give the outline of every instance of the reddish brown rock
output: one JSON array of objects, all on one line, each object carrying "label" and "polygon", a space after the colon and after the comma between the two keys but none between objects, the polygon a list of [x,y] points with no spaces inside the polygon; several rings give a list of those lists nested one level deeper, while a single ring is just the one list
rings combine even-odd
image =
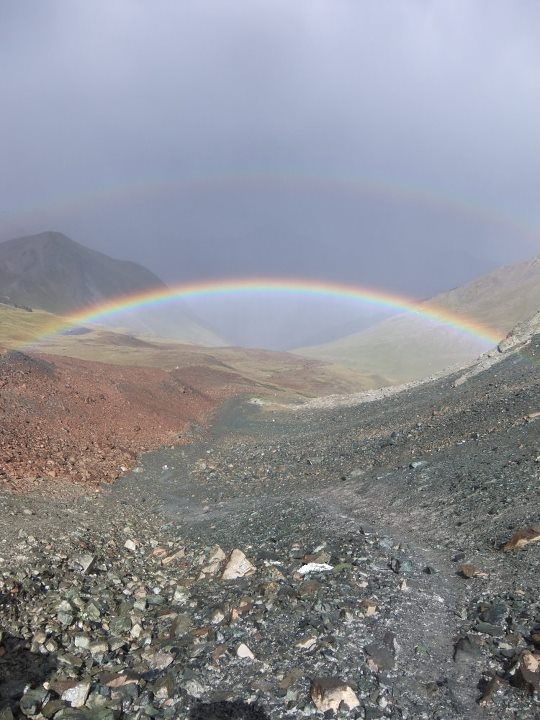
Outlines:
[{"label": "reddish brown rock", "polygon": [[530,692],[532,692],[540,690],[540,656],[533,653],[528,650],[524,650],[521,655],[518,668],[514,676],[514,684]]},{"label": "reddish brown rock", "polygon": [[465,563],[460,566],[459,571],[464,578],[470,579],[478,577],[486,577],[489,575],[482,571],[477,567],[471,563]]},{"label": "reddish brown rock", "polygon": [[518,531],[512,536],[508,542],[503,545],[502,550],[506,552],[524,547],[529,544],[535,542],[540,541],[540,525],[536,524],[526,529]]}]

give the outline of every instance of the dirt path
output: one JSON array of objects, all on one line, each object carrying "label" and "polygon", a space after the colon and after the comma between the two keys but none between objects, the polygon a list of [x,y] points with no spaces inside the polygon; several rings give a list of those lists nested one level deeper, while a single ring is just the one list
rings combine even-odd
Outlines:
[{"label": "dirt path", "polygon": [[[276,532],[276,523],[288,544],[302,536],[287,517],[290,506],[310,518],[308,536],[331,538],[340,543],[348,534],[369,533],[369,552],[376,573],[384,574],[396,556],[412,567],[411,573],[396,572],[394,585],[386,585],[381,602],[388,612],[371,634],[375,641],[392,632],[400,649],[391,688],[418,717],[442,717],[445,711],[451,718],[497,717],[518,712],[519,699],[504,682],[530,631],[540,619],[535,568],[537,552],[502,557],[497,547],[510,531],[531,522],[531,491],[537,475],[538,437],[527,416],[538,404],[539,384],[528,360],[512,359],[499,365],[494,375],[479,375],[468,385],[455,390],[451,378],[363,406],[297,414],[233,401],[224,406],[206,440],[170,461],[179,471],[166,479],[166,514],[182,519],[186,530],[219,543],[257,545]],[[486,683],[497,672],[504,692],[501,703],[480,708],[478,702]],[[490,607],[502,606],[507,615],[488,631],[496,633],[494,638],[477,631]],[[459,575],[457,558],[476,562],[488,577],[468,582]],[[497,637],[507,632],[507,648],[501,653]],[[169,464],[168,456],[160,455],[157,464]],[[456,644],[464,640],[464,651],[456,653]],[[409,589],[399,590],[404,579]]]},{"label": "dirt path", "polygon": [[454,658],[456,641],[463,631],[463,625],[458,619],[460,609],[466,605],[466,589],[462,579],[456,576],[456,564],[448,561],[447,554],[421,544],[421,539],[409,531],[406,524],[386,526],[373,504],[369,510],[359,501],[356,493],[340,488],[339,493],[334,489],[319,492],[318,499],[326,513],[332,513],[335,524],[344,528],[358,523],[372,527],[376,534],[391,538],[395,545],[407,548],[407,554],[414,566],[422,570],[396,610],[395,625],[402,649],[404,664],[415,669],[412,673],[405,673],[397,683],[404,694],[417,693],[421,686],[431,686],[436,693],[445,693],[457,716],[474,718],[485,717],[477,705],[479,676],[471,683],[471,668],[465,663],[456,665]]},{"label": "dirt path", "polygon": [[[270,444],[302,435],[291,415],[268,414],[245,402],[229,401],[222,409],[208,436],[187,447],[157,451],[145,456],[142,474],[125,478],[111,491],[132,498],[145,491],[151,481],[152,493],[166,518],[179,524],[184,535],[225,547],[240,546],[254,548],[264,544],[269,535],[283,535],[288,545],[301,537],[290,516],[292,507],[303,534],[338,541],[359,534],[374,539],[370,549],[377,572],[386,571],[394,555],[406,559],[413,569],[410,574],[396,574],[394,586],[380,601],[389,608],[387,620],[373,631],[373,641],[384,642],[384,635],[393,634],[399,668],[392,680],[392,691],[421,715],[427,703],[446,708],[453,718],[487,717],[477,706],[479,674],[471,678],[471,667],[466,661],[456,664],[453,659],[455,645],[463,626],[458,614],[466,603],[464,581],[456,576],[456,565],[448,560],[448,554],[426,546],[407,526],[407,519],[398,527],[385,524],[383,514],[373,504],[368,508],[360,501],[351,484],[341,483],[339,487],[297,487],[286,491],[270,482],[255,491],[233,486],[224,490],[222,473],[212,478],[212,458],[236,461],[244,446],[257,447],[264,456]],[[358,637],[351,635],[349,642],[366,640],[363,627]],[[200,469],[211,471],[205,482],[200,482]]]}]

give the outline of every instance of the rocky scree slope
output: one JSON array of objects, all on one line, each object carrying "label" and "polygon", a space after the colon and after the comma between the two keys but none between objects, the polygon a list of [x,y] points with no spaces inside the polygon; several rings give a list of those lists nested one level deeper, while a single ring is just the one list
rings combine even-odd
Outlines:
[{"label": "rocky scree slope", "polygon": [[196,369],[166,371],[147,367],[124,367],[55,356],[29,356],[22,353],[10,352],[0,357],[0,482],[11,489],[36,487],[45,478],[67,479],[92,486],[115,479],[134,466],[140,453],[158,447],[164,443],[184,443],[189,440],[191,425],[206,422],[219,403],[229,396],[252,390],[254,385],[237,374],[220,378],[221,382],[212,384]]},{"label": "rocky scree slope", "polygon": [[274,399],[302,397],[360,387],[369,379],[346,373],[342,376],[314,361],[306,361],[290,354],[238,349],[209,351],[175,344],[153,343],[127,335],[101,332],[98,354],[90,345],[89,354],[104,356],[105,362],[48,354],[27,355],[19,352],[8,352],[0,356],[0,481],[11,489],[29,488],[48,477],[94,485],[106,480],[113,480],[135,465],[139,454],[164,444],[182,444],[190,440],[192,424],[206,423],[218,405],[226,398],[257,392]]},{"label": "rocky scree slope", "polygon": [[0,554],[3,558],[0,611],[3,653],[0,660],[4,717],[102,718],[293,717],[410,718],[448,720],[509,717],[531,720],[539,715],[540,620],[538,483],[540,464],[540,336],[534,336],[526,345],[459,385],[459,374],[369,404],[321,410],[279,412],[250,405],[226,404],[212,431],[191,446],[147,453],[140,467],[97,497],[81,496],[51,504],[46,491],[25,496],[0,494]]}]

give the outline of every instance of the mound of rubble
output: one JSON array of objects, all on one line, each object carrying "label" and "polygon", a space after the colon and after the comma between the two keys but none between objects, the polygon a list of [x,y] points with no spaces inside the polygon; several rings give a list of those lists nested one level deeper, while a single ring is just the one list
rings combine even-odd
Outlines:
[{"label": "mound of rubble", "polygon": [[31,356],[11,351],[0,358],[0,480],[12,487],[28,487],[41,478],[55,478],[94,484],[113,480],[135,465],[138,454],[167,443],[185,442],[189,425],[203,423],[224,398],[239,391],[237,386],[207,386],[205,378],[192,374],[189,386],[178,373],[151,368],[123,367],[54,356]]}]

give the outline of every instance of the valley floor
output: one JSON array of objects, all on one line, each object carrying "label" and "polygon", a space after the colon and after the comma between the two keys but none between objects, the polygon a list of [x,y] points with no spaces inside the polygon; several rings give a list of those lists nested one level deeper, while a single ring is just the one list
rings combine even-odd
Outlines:
[{"label": "valley floor", "polygon": [[[72,487],[70,497],[52,501],[45,485],[27,495],[1,494],[0,665],[1,716],[108,720],[114,718],[300,718],[318,714],[343,699],[338,717],[456,720],[474,718],[532,720],[540,715],[540,542],[504,553],[500,548],[516,531],[540,524],[540,340],[538,335],[527,348],[460,385],[453,376],[378,401],[350,407],[281,410],[229,401],[211,429],[189,445],[147,453],[132,473],[96,494]],[[341,680],[335,690],[319,679]]]}]

